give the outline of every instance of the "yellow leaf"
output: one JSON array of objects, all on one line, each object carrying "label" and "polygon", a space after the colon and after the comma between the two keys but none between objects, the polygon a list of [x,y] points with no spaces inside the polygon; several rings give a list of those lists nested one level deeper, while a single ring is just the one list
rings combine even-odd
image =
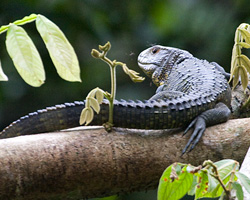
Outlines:
[{"label": "yellow leaf", "polygon": [[85,125],[88,125],[93,119],[94,115],[93,110],[89,107],[87,107],[83,109],[80,116],[80,125],[84,125],[83,124],[86,123]]},{"label": "yellow leaf", "polygon": [[0,81],[8,81],[8,78],[4,73],[2,69],[1,62],[0,63]]},{"label": "yellow leaf", "polygon": [[240,45],[245,48],[250,48],[250,44],[249,44],[245,42],[239,42],[239,46]]},{"label": "yellow leaf", "polygon": [[248,57],[244,55],[241,55],[240,57],[242,62],[248,73],[250,73],[250,61]]},{"label": "yellow leaf", "polygon": [[242,86],[245,92],[246,87],[247,89],[248,81],[248,75],[246,69],[244,67],[240,67],[239,70],[239,72],[241,79]]},{"label": "yellow leaf", "polygon": [[98,88],[96,92],[96,98],[99,104],[101,104],[103,100],[104,96],[104,95],[102,90]]},{"label": "yellow leaf", "polygon": [[43,64],[39,54],[34,44],[24,29],[14,24],[11,24],[7,31],[6,44],[7,50],[9,54],[12,59],[15,66],[18,72],[25,82],[32,86],[37,87],[41,86],[44,82],[45,78],[45,74]]},{"label": "yellow leaf", "polygon": [[231,67],[230,71],[231,73],[229,82],[231,82],[231,81],[233,77],[233,72],[237,66],[236,51],[236,45],[233,46],[232,54],[231,63]]},{"label": "yellow leaf", "polygon": [[75,52],[73,48],[63,33],[58,26],[51,21],[45,17],[41,15],[38,15],[36,21],[36,26],[49,52],[51,58],[55,66],[60,77],[68,81],[77,81],[81,82],[80,75],[80,69],[77,57]]},{"label": "yellow leaf", "polygon": [[233,73],[234,76],[233,81],[233,89],[236,87],[239,82],[239,69],[235,69]]},{"label": "yellow leaf", "polygon": [[239,29],[242,36],[246,42],[246,43],[250,44],[250,33],[245,29]]},{"label": "yellow leaf", "polygon": [[98,114],[100,110],[100,106],[98,102],[95,98],[91,97],[87,98],[87,101],[89,101],[88,105],[92,107],[95,111],[97,114]]}]

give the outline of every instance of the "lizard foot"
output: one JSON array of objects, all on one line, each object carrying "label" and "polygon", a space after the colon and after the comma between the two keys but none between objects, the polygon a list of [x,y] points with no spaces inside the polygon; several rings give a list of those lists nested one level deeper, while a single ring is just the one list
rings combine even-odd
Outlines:
[{"label": "lizard foot", "polygon": [[186,129],[183,134],[183,137],[194,125],[194,130],[188,142],[182,152],[181,156],[187,152],[189,152],[193,150],[196,145],[199,141],[203,134],[206,128],[206,124],[205,119],[200,116],[198,116],[192,121]]}]

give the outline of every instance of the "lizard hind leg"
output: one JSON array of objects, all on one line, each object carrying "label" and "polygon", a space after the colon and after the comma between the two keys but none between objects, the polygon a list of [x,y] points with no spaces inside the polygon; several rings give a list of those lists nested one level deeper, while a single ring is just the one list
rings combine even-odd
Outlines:
[{"label": "lizard hind leg", "polygon": [[182,156],[185,152],[189,152],[193,150],[196,145],[199,141],[205,131],[206,127],[206,126],[210,126],[221,123],[225,122],[229,119],[231,112],[229,108],[223,103],[219,102],[221,103],[216,104],[215,108],[208,110],[202,113],[193,120],[185,130],[183,135],[185,135],[193,126],[194,128],[194,130],[188,142],[182,152]]}]

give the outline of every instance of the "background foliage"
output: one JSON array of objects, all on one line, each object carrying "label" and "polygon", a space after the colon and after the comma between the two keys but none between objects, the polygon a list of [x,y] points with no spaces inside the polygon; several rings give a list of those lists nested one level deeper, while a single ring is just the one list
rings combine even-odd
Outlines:
[{"label": "background foliage", "polygon": [[[158,44],[186,49],[197,57],[217,62],[229,71],[235,30],[239,24],[243,22],[250,23],[250,3],[246,0],[223,0],[219,1],[213,0],[164,0],[138,0],[128,1],[106,0],[18,0],[14,1],[0,0],[0,24],[4,25],[33,13],[39,13],[47,17],[60,27],[75,49],[80,62],[82,83],[72,83],[64,81],[58,76],[46,49],[33,23],[23,26],[35,43],[41,55],[46,71],[46,83],[40,88],[34,88],[29,86],[20,78],[7,53],[5,45],[5,35],[0,35],[0,56],[5,73],[9,78],[9,82],[0,82],[0,130],[19,117],[41,108],[60,103],[83,99],[92,88],[99,86],[106,91],[110,88],[109,73],[106,66],[92,58],[90,54],[92,48],[111,40],[113,45],[109,55],[111,59],[114,58],[126,63],[131,68],[138,71],[137,62],[137,57],[140,52],[152,44]],[[117,98],[132,99],[148,98],[155,92],[155,88],[148,79],[142,83],[135,84],[130,81],[128,77],[118,70],[118,87]]]}]

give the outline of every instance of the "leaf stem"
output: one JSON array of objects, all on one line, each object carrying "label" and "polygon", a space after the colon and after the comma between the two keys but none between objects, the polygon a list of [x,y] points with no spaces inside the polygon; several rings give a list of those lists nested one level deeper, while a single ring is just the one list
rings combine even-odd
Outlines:
[{"label": "leaf stem", "polygon": [[116,75],[115,66],[111,66],[110,68],[111,74],[111,98],[110,96],[111,100],[110,103],[109,118],[109,123],[112,124],[113,124],[113,115],[114,101],[116,94]]},{"label": "leaf stem", "polygon": [[111,46],[109,42],[103,46],[99,46],[99,49],[102,50],[102,53],[99,54],[99,58],[108,64],[110,68],[111,80],[111,93],[109,97],[108,96],[109,104],[109,118],[108,122],[104,125],[106,130],[109,131],[107,132],[111,131],[111,129],[113,125],[113,116],[114,102],[116,94],[116,67],[117,65],[116,60],[112,61],[108,58],[106,56],[111,47]]},{"label": "leaf stem", "polygon": [[208,160],[209,161],[205,161],[203,165],[206,167],[207,166],[211,166],[213,168],[214,172],[214,174],[211,174],[214,178],[218,180],[224,191],[226,195],[226,199],[230,199],[230,190],[226,188],[226,187],[220,177],[217,169],[217,166],[215,165],[214,164],[212,161]]},{"label": "leaf stem", "polygon": [[241,45],[239,44],[240,42],[240,31],[237,27],[235,42],[236,49],[236,53],[237,57],[236,57],[238,65],[239,66],[241,66],[241,61],[238,56],[239,55],[241,55]]},{"label": "leaf stem", "polygon": [[99,45],[99,49],[101,52],[95,49],[92,49],[91,54],[94,58],[103,60],[105,62],[109,65],[110,69],[111,79],[111,94],[107,93],[107,92],[102,94],[107,98],[107,99],[109,102],[109,121],[103,124],[106,130],[106,131],[110,132],[112,130],[113,124],[113,116],[114,102],[116,95],[116,66],[118,66],[118,65],[122,67],[124,72],[135,82],[142,82],[144,79],[144,77],[140,77],[138,72],[131,70],[123,63],[115,60],[111,61],[110,59],[106,57],[109,50],[110,50],[111,46],[110,42],[107,42],[104,46]]},{"label": "leaf stem", "polygon": [[[20,20],[17,20],[14,22],[12,24],[19,25],[23,25],[29,23],[30,23],[36,20],[37,16],[36,14],[32,14],[28,16],[27,16]],[[11,23],[8,25],[4,25],[0,27],[0,34],[1,34],[7,31]]]}]

